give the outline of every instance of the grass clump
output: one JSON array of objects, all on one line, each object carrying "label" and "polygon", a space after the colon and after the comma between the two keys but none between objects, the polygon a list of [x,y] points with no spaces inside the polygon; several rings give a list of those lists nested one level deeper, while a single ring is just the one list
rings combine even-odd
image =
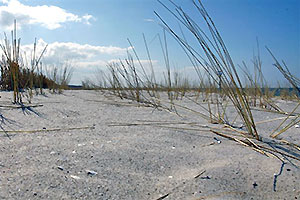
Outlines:
[{"label": "grass clump", "polygon": [[50,81],[48,87],[50,91],[50,92],[55,93],[61,94],[65,89],[69,89],[69,86],[68,86],[71,80],[74,70],[69,63],[66,62],[58,66],[53,65],[51,66],[47,66],[46,69],[46,76]]},{"label": "grass clump", "polygon": [[[213,82],[217,83],[221,80],[224,94],[230,99],[244,123],[249,134],[259,140],[259,135],[256,128],[248,99],[239,75],[225,44],[219,32],[210,16],[200,1],[197,2],[193,1],[194,6],[198,11],[206,24],[210,34],[210,38],[204,31],[183,9],[171,1],[170,1],[175,8],[175,13],[163,3],[159,1],[175,18],[180,23],[193,35],[205,55],[206,59],[199,54],[196,49],[198,48],[190,45],[185,39],[178,35],[160,15],[155,12],[156,16],[160,19],[166,30],[175,38],[185,51],[188,57],[192,59],[195,67],[198,71],[205,70],[207,74]],[[224,75],[219,77],[218,75],[221,71]]]},{"label": "grass clump", "polygon": [[26,55],[22,56],[20,43],[22,42],[20,38],[17,39],[17,35],[16,20],[14,23],[14,30],[11,31],[11,44],[6,34],[4,36],[4,42],[0,46],[3,54],[2,59],[0,64],[1,68],[1,75],[0,86],[2,90],[13,91],[13,103],[22,104],[22,92],[28,91],[28,100],[30,103],[33,95],[33,90],[40,87],[40,93],[42,93],[42,88],[47,87],[51,81],[42,73],[42,68],[41,59],[46,50],[47,46],[46,45],[40,55],[37,55],[36,48],[36,42],[35,40],[30,64],[29,65],[25,62],[26,60]]}]

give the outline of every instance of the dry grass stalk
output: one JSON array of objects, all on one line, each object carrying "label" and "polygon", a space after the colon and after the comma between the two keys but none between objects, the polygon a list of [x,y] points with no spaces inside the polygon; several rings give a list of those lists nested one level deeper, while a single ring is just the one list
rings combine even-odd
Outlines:
[{"label": "dry grass stalk", "polygon": [[11,45],[5,33],[4,44],[1,44],[1,48],[5,56],[7,64],[8,64],[10,73],[11,74],[13,89],[13,102],[16,103],[22,103],[22,98],[19,89],[19,75],[20,71],[19,66],[20,46],[20,39],[21,38],[17,39],[16,25],[16,19],[14,22],[14,31],[13,29],[11,33],[12,39],[12,43]]},{"label": "dry grass stalk", "polygon": [[[107,124],[110,126],[151,126],[169,129],[180,130],[191,131],[195,131],[199,132],[200,131],[211,132],[217,135],[228,139],[236,142],[244,146],[249,147],[253,150],[258,152],[265,156],[272,157],[279,159],[280,161],[284,161],[282,157],[288,157],[300,161],[300,159],[292,154],[286,153],[279,151],[273,147],[273,148],[266,147],[266,143],[260,141],[256,141],[260,143],[253,142],[257,139],[254,137],[250,139],[246,132],[241,132],[231,127],[230,126],[232,133],[228,132],[228,130],[221,128],[210,127],[205,125],[199,125],[196,123],[191,122],[189,123],[168,122],[152,121],[141,121],[143,122],[131,123],[118,123],[118,122]],[[300,150],[300,146],[284,141],[280,141],[283,143],[292,147],[297,150]],[[192,126],[200,126],[200,128],[181,127],[175,126],[168,126],[178,124]],[[275,143],[279,145],[281,143]]]},{"label": "dry grass stalk", "polygon": [[[33,51],[33,56],[31,59],[31,69],[24,63],[21,55],[20,48],[20,44],[21,38],[17,39],[17,25],[15,19],[14,24],[14,30],[12,30],[11,35],[12,39],[11,44],[5,33],[4,38],[4,44],[0,45],[4,55],[1,65],[1,85],[2,89],[13,90],[13,102],[18,104],[22,104],[22,97],[21,92],[28,88],[30,98],[28,99],[30,103],[32,96],[32,91],[34,84],[34,79],[38,78],[43,77],[42,73],[35,74],[35,71],[47,47],[47,46],[43,49],[42,53],[37,58],[36,53],[36,41],[35,39]],[[26,61],[26,54],[25,59]]]},{"label": "dry grass stalk", "polygon": [[[281,161],[283,161],[284,160],[277,155],[282,155],[283,157],[287,157],[300,161],[300,158],[296,157],[291,154],[289,154],[282,152],[277,151],[279,150],[269,148],[264,145],[264,142],[262,145],[258,144],[256,144],[248,138],[245,139],[247,140],[241,140],[235,137],[229,136],[228,134],[224,134],[220,132],[212,130],[210,130],[214,133],[218,135],[237,142],[245,146],[250,147],[254,150],[260,153],[269,157],[270,157],[270,153],[271,154]],[[252,142],[249,142],[250,141]]]},{"label": "dry grass stalk", "polygon": [[166,5],[159,1],[176,19],[179,22],[186,27],[199,43],[208,61],[207,61],[191,46],[170,27],[167,22],[162,19],[159,14],[154,12],[161,21],[167,31],[177,40],[190,56],[197,61],[198,65],[202,67],[213,81],[217,83],[218,81],[216,77],[220,71],[224,74],[221,78],[225,94],[232,102],[234,104],[237,111],[243,120],[249,133],[254,136],[259,140],[260,139],[256,129],[248,99],[238,74],[228,51],[214,23],[200,1],[197,3],[193,1],[194,5],[202,16],[205,23],[206,23],[211,35],[210,39],[191,17],[180,7],[171,1],[170,2],[176,7],[176,13],[170,10]]},{"label": "dry grass stalk", "polygon": [[281,64],[280,64],[276,58],[268,47],[266,47],[266,48],[273,58],[275,62],[274,66],[276,67],[289,82],[294,88],[298,93],[298,99],[300,96],[300,79],[292,74],[291,73],[288,68],[284,61],[282,61],[284,66],[283,68]]},{"label": "dry grass stalk", "polygon": [[40,104],[34,105],[29,105],[27,106],[23,104],[21,105],[0,105],[0,107],[9,108],[15,109],[24,108],[41,107],[44,105]]},{"label": "dry grass stalk", "polygon": [[71,63],[67,62],[65,62],[58,65],[48,66],[47,66],[45,70],[46,70],[46,74],[48,79],[51,80],[50,87],[49,85],[49,90],[53,93],[57,93],[61,94],[62,93],[64,89],[68,89],[68,86],[71,80],[74,70],[71,66]]},{"label": "dry grass stalk", "polygon": [[82,127],[78,127],[64,128],[59,128],[45,129],[29,130],[13,130],[1,131],[0,129],[0,132],[9,133],[30,133],[47,132],[64,131],[78,130],[89,129],[94,129],[94,126],[86,126]]},{"label": "dry grass stalk", "polygon": [[293,126],[299,123],[300,123],[300,114],[296,115],[294,119],[292,119],[290,123],[289,123],[277,133],[275,134],[276,131],[279,130],[282,125],[289,119],[291,115],[295,113],[296,109],[300,106],[300,101],[297,105],[287,116],[280,124],[270,135],[271,137],[275,138]]}]

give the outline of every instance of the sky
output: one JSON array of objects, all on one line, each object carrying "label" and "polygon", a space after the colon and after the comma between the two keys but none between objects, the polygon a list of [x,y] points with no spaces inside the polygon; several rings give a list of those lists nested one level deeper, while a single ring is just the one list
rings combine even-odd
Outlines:
[{"label": "sky", "polygon": [[[48,44],[47,50],[42,61],[44,65],[61,67],[65,62],[72,66],[74,70],[71,84],[81,84],[82,80],[89,79],[96,81],[99,76],[99,70],[105,71],[109,62],[126,58],[128,50],[132,51],[131,46],[128,42],[128,37],[145,66],[149,63],[143,39],[143,34],[145,35],[155,70],[159,77],[165,69],[163,55],[157,35],[163,36],[163,28],[158,18],[154,13],[155,11],[176,30],[180,33],[179,24],[165,8],[155,0],[0,0],[0,32],[9,34],[13,27],[13,20],[17,19],[18,35],[21,39],[22,50],[28,55],[32,50],[34,40],[37,38],[39,52]],[[251,61],[256,48],[256,39],[258,38],[265,77],[271,85],[276,85],[277,81],[286,82],[282,76],[273,65],[274,61],[264,46],[268,46],[279,60],[284,60],[293,74],[300,77],[300,0],[202,0],[202,2],[218,28],[235,64],[240,64],[244,61],[252,68]],[[166,34],[171,67],[185,76],[196,78],[191,64],[178,44],[170,34]],[[202,26],[206,26],[190,0],[173,0],[179,5]],[[192,36],[183,30],[187,38],[194,45]],[[168,0],[160,0],[172,8]],[[0,34],[3,42],[4,34]]]}]

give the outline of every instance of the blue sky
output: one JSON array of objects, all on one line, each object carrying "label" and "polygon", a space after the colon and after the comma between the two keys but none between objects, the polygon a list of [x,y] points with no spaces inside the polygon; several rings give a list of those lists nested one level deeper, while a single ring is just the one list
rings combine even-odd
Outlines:
[{"label": "blue sky", "polygon": [[[153,11],[157,12],[173,27],[178,31],[178,24],[170,14],[155,0],[2,0],[0,4],[0,26],[1,32],[9,32],[14,18],[18,21],[18,32],[25,50],[30,51],[35,37],[39,40],[40,49],[46,42],[49,46],[43,62],[50,65],[60,63],[67,60],[75,67],[72,84],[78,84],[87,77],[95,80],[95,75],[98,69],[105,69],[108,61],[126,57],[126,51],[129,46],[126,38],[129,38],[140,55],[142,60],[147,61],[146,53],[143,41],[142,32],[146,36],[157,73],[163,70],[164,64],[160,46],[157,39],[149,43],[158,34],[162,34],[162,29]],[[264,74],[271,84],[283,79],[279,72],[272,66],[273,60],[263,47],[267,45],[280,60],[284,60],[295,75],[300,77],[300,0],[202,0],[204,5],[216,24],[236,64],[240,64],[243,60],[250,65],[253,53],[256,46],[256,36],[260,41]],[[194,76],[191,66],[183,52],[171,36],[167,36],[170,53],[171,64],[180,72],[189,76]],[[175,0],[189,15],[199,19],[199,24],[203,24],[198,13],[193,6],[190,0]],[[169,5],[167,0],[161,0]]]}]

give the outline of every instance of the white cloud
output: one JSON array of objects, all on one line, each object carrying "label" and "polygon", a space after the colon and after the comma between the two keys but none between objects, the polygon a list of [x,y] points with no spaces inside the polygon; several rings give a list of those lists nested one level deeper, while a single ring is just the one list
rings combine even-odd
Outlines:
[{"label": "white cloud", "polygon": [[149,22],[154,22],[154,19],[147,18],[149,19],[144,19],[144,21]]},{"label": "white cloud", "polygon": [[[153,67],[153,71],[160,70],[161,67],[157,64],[159,64],[158,60],[151,60],[151,64],[150,61],[147,59],[142,59],[138,60],[134,59],[133,62],[133,64],[140,73],[142,73],[141,65],[142,65],[144,69],[147,74],[151,74],[151,67]],[[111,59],[110,61],[109,59],[107,63],[111,64],[114,63],[120,64],[120,61],[124,64],[126,68],[129,68],[125,59]],[[132,64],[131,61],[130,63]],[[152,66],[151,65],[152,63]]]},{"label": "white cloud", "polygon": [[[99,69],[106,70],[106,67],[109,62],[116,61],[120,58],[127,56],[127,52],[132,47],[124,48],[113,46],[98,46],[86,44],[81,44],[70,42],[55,42],[49,44],[45,53],[42,60],[43,64],[49,67],[54,66],[58,67],[67,62],[67,63],[71,64],[74,69],[74,76],[71,82],[78,84],[85,78],[83,77],[90,76],[94,73]],[[22,56],[26,53],[27,61],[30,61],[30,57],[33,51],[33,44],[30,44],[21,46]],[[39,56],[47,44],[42,38],[37,41],[37,51],[36,55]]]},{"label": "white cloud", "polygon": [[[48,63],[56,63],[60,61],[70,60],[78,62],[84,60],[90,61],[100,56],[113,56],[118,57],[126,55],[128,48],[124,48],[112,46],[95,46],[87,44],[81,44],[70,42],[55,42],[49,44],[45,53],[43,60]],[[37,51],[39,55],[47,44],[43,39],[39,39],[37,43]],[[32,44],[28,45],[22,45],[22,52],[32,52],[33,48]]]},{"label": "white cloud", "polygon": [[83,20],[87,25],[91,25],[90,20],[94,20],[97,18],[95,18],[91,15],[87,15],[89,14],[82,16],[82,20],[83,18],[82,22]]},{"label": "white cloud", "polygon": [[108,63],[107,61],[103,60],[94,60],[96,61],[82,60],[84,61],[76,62],[76,68],[86,69],[95,70],[97,68],[102,69],[106,69],[106,67]]},{"label": "white cloud", "polygon": [[63,23],[69,22],[73,22],[84,23],[90,25],[90,20],[95,19],[92,15],[88,15],[81,16],[71,13],[59,7],[50,5],[32,6],[25,5],[21,3],[17,0],[1,0],[4,5],[0,6],[0,26],[7,30],[11,30],[13,25],[13,20],[16,19],[20,28],[20,26],[31,24],[40,25],[46,28],[51,30],[56,29],[61,27]]}]

